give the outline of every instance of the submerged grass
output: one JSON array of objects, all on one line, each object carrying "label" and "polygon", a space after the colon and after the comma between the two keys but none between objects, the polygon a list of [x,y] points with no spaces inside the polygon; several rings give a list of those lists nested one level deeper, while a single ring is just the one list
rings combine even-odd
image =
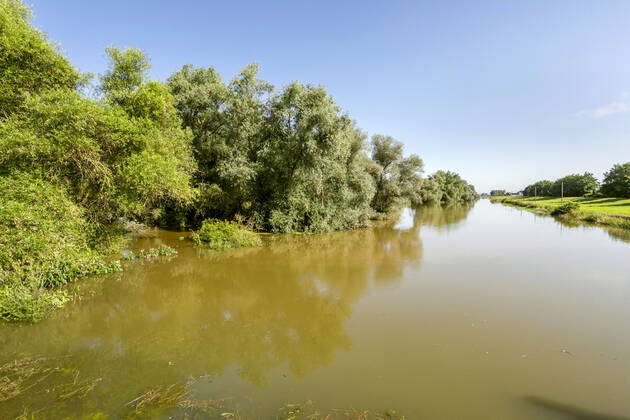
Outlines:
[{"label": "submerged grass", "polygon": [[210,249],[219,251],[233,248],[248,247],[256,247],[262,245],[262,240],[258,234],[249,230],[235,222],[212,219],[207,219],[202,224],[201,228],[192,234],[192,239],[196,244]]},{"label": "submerged grass", "polygon": [[165,245],[161,245],[156,248],[142,249],[137,253],[130,251],[123,252],[123,258],[126,260],[142,259],[149,260],[155,259],[161,257],[171,257],[177,255],[177,251],[173,248],[169,246]]},{"label": "submerged grass", "polygon": [[[7,402],[15,403],[14,407],[22,411],[17,418],[27,420],[55,418],[78,419],[99,419],[118,418],[129,419],[162,418],[185,419],[221,419],[242,420],[252,418],[260,418],[252,413],[246,414],[230,399],[209,399],[199,398],[193,388],[197,382],[205,377],[191,377],[185,381],[149,387],[127,402],[107,409],[93,404],[100,399],[94,392],[104,382],[102,377],[84,377],[73,363],[73,357],[69,355],[60,357],[19,357],[0,366],[0,412],[4,412]],[[320,409],[311,400],[304,403],[288,403],[278,409],[277,414],[270,418],[280,420],[405,420],[404,416],[394,410],[376,411],[361,409]],[[72,415],[82,411],[79,407],[89,410],[87,414]],[[96,392],[106,392],[101,389]]]},{"label": "submerged grass", "polygon": [[[630,212],[630,200],[622,199],[599,199],[577,198],[566,198],[563,200],[552,198],[540,198],[490,197],[491,202],[514,206],[529,209],[538,214],[555,216],[567,222],[592,224],[621,229],[630,229],[630,215],[625,214],[625,206],[627,205]],[[620,206],[619,209],[614,209],[617,213],[607,213],[604,211],[610,211],[611,203]],[[601,200],[607,200],[608,205],[593,206],[593,202],[601,202]],[[588,210],[594,208],[598,211]]]}]

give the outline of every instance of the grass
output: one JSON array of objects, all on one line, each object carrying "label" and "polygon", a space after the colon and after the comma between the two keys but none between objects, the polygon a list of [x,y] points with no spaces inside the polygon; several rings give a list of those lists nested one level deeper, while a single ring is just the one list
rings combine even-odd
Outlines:
[{"label": "grass", "polygon": [[523,197],[506,196],[502,197],[490,197],[491,202],[515,206],[529,209],[539,214],[555,216],[567,221],[581,223],[593,224],[622,229],[630,229],[630,199],[608,198],[571,197],[562,199],[553,197]]},{"label": "grass", "polygon": [[574,202],[579,204],[581,211],[607,215],[613,215],[630,216],[630,199],[620,198],[599,198],[577,197],[567,197],[563,200],[556,197],[521,197],[523,198],[507,197],[518,200],[524,203],[549,206],[558,206],[567,202]]},{"label": "grass", "polygon": [[202,224],[201,228],[192,235],[192,239],[196,244],[210,249],[219,251],[228,249],[244,247],[254,247],[262,245],[262,241],[259,235],[247,229],[235,222],[212,219],[207,219]]}]

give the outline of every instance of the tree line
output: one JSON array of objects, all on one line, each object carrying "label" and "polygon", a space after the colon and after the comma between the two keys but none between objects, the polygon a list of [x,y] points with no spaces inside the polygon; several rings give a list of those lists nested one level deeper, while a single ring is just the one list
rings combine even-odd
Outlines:
[{"label": "tree line", "polygon": [[317,232],[365,226],[369,219],[385,214],[402,205],[467,202],[478,198],[474,188],[455,173],[440,171],[424,179],[422,159],[415,155],[405,156],[402,143],[388,136],[374,135],[370,139],[340,107],[323,87],[294,82],[278,90],[258,76],[258,65],[250,64],[228,82],[224,82],[215,69],[185,65],[164,83],[148,79],[149,60],[138,48],[108,48],[109,69],[96,80],[78,72],[30,22],[30,11],[19,0],[0,0],[0,175],[8,183],[52,184],[78,208],[90,222],[107,224],[121,218],[186,229],[209,217],[246,220],[261,229],[278,232],[299,231]]},{"label": "tree line", "polygon": [[553,181],[546,180],[542,180],[529,185],[523,189],[523,195],[528,197],[535,196],[545,196],[558,197],[562,195],[569,197],[590,196],[599,195],[605,197],[626,198],[630,198],[630,162],[627,163],[614,165],[609,171],[605,172],[601,185],[592,173],[586,172],[582,175],[578,174],[571,174]]}]

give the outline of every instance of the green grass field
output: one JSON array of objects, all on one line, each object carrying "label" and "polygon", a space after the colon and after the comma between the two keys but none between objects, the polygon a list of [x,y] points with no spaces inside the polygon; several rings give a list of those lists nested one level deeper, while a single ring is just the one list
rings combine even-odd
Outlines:
[{"label": "green grass field", "polygon": [[[630,199],[616,198],[595,198],[595,199],[579,197],[565,197],[564,202],[569,201],[574,201],[580,204],[580,209],[587,212],[614,215],[630,216]],[[522,202],[540,205],[558,206],[562,203],[561,199],[556,197],[515,197],[513,196],[508,198],[517,199]]]}]

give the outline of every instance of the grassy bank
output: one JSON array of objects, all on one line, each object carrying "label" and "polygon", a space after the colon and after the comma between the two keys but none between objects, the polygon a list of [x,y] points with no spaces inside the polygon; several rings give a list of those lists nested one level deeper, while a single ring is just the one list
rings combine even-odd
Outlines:
[{"label": "grassy bank", "polygon": [[574,202],[580,205],[580,210],[598,214],[613,215],[630,216],[630,199],[624,198],[606,198],[566,197],[563,199],[556,197],[523,197],[519,198],[513,197],[500,197],[521,202],[527,204],[533,204],[539,206],[549,206],[556,207],[568,202]]},{"label": "grassy bank", "polygon": [[554,197],[524,197],[503,196],[490,198],[491,202],[504,204],[529,209],[539,214],[555,216],[567,220],[623,229],[630,229],[630,199],[612,198],[599,198],[569,197],[562,199]]}]

